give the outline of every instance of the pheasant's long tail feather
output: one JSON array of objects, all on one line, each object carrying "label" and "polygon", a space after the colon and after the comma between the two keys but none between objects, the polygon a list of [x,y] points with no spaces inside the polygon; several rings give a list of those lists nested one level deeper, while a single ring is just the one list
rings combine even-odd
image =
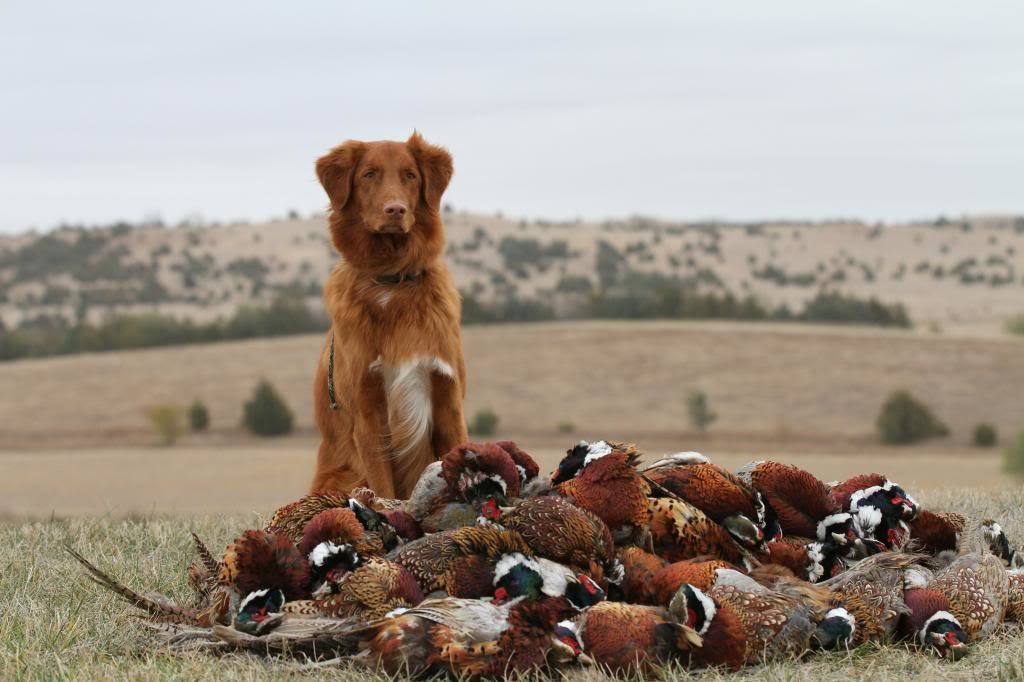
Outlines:
[{"label": "pheasant's long tail feather", "polygon": [[191,535],[198,557],[208,572],[212,575],[217,575],[220,567],[220,562],[215,558],[206,545],[198,536],[194,531]]},{"label": "pheasant's long tail feather", "polygon": [[153,621],[183,624],[198,624],[198,615],[194,610],[178,606],[162,599],[154,599],[138,593],[117,581],[109,575],[98,568],[71,547],[66,545],[65,550],[73,557],[87,570],[92,581],[113,592],[132,605],[146,612]]}]

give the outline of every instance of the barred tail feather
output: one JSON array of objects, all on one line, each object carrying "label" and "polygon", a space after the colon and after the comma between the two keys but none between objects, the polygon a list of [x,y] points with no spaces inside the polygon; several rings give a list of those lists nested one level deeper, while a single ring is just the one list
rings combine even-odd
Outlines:
[{"label": "barred tail feather", "polygon": [[198,625],[198,615],[194,610],[177,606],[162,598],[156,599],[142,595],[120,583],[106,573],[102,571],[69,546],[65,545],[64,549],[82,565],[87,571],[91,580],[121,597],[125,601],[146,612],[153,621],[168,623]]}]

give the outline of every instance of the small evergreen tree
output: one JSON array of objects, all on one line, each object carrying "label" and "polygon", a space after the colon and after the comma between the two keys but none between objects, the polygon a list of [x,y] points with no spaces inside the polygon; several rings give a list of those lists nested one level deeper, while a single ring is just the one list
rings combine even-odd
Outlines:
[{"label": "small evergreen tree", "polygon": [[192,431],[196,432],[205,431],[209,425],[209,413],[207,408],[204,403],[197,399],[192,404],[189,409],[189,424]]},{"label": "small evergreen tree", "polygon": [[690,393],[687,399],[687,408],[689,420],[693,427],[702,432],[706,430],[717,418],[717,414],[712,411],[709,406],[706,394],[703,391],[697,390]]},{"label": "small evergreen tree", "polygon": [[496,432],[499,421],[498,415],[490,409],[484,409],[475,414],[473,420],[469,422],[468,427],[469,434],[475,436],[492,436]]},{"label": "small evergreen tree", "polygon": [[975,445],[982,447],[990,447],[995,445],[998,440],[998,433],[995,427],[989,423],[979,423],[975,428],[973,438]]},{"label": "small evergreen tree", "polygon": [[244,404],[243,423],[250,432],[262,436],[274,436],[289,433],[293,427],[293,414],[282,397],[274,387],[266,380],[261,380],[255,390],[251,399]]},{"label": "small evergreen tree", "polygon": [[882,441],[888,444],[909,444],[932,437],[948,436],[949,431],[945,424],[934,415],[929,407],[904,390],[892,392],[883,405],[876,421],[876,426]]}]

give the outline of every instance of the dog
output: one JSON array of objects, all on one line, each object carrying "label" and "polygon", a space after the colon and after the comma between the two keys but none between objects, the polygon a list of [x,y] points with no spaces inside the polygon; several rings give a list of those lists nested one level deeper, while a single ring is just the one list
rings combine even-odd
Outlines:
[{"label": "dog", "polygon": [[345,494],[358,486],[368,486],[379,496],[407,498],[424,467],[468,438],[463,410],[466,376],[460,331],[461,299],[442,257],[445,243],[440,206],[454,169],[451,156],[444,148],[427,143],[417,131],[406,141],[346,141],[316,161],[316,173],[330,201],[329,222],[331,240],[342,257],[324,286],[324,298],[331,325],[315,377],[315,415],[321,438],[312,492],[335,491]]}]

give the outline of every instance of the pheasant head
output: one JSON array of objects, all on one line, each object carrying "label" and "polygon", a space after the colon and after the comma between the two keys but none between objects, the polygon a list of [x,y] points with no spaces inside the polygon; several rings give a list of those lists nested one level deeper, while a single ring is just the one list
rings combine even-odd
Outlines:
[{"label": "pheasant head", "polygon": [[828,650],[847,648],[852,645],[854,633],[856,629],[856,619],[844,608],[838,607],[829,610],[818,624],[812,638],[816,648]]},{"label": "pheasant head", "polygon": [[695,586],[688,584],[683,584],[676,592],[669,604],[669,610],[673,617],[678,622],[686,625],[701,635],[706,634],[717,614],[718,609],[713,599]]},{"label": "pheasant head", "polygon": [[301,599],[307,595],[311,578],[310,568],[307,560],[287,536],[264,531],[248,530],[226,549],[219,579],[222,584],[231,585],[242,595],[265,589],[282,591],[287,600]]},{"label": "pheasant head", "polygon": [[953,660],[958,660],[968,653],[969,647],[969,640],[967,635],[963,630],[958,620],[951,613],[944,611],[938,611],[927,620],[917,635],[922,646],[929,648],[939,656]]},{"label": "pheasant head", "polygon": [[583,573],[574,574],[568,567],[540,557],[527,557],[520,552],[503,555],[496,565],[494,570],[495,600],[500,603],[524,597],[528,599],[539,599],[543,597],[565,597],[574,608],[582,610],[604,599],[605,593],[591,577]]},{"label": "pheasant head", "polygon": [[242,599],[233,623],[236,629],[252,635],[258,635],[266,632],[276,626],[283,616],[282,609],[285,602],[285,596],[283,590],[276,589],[262,589],[251,592]]}]

